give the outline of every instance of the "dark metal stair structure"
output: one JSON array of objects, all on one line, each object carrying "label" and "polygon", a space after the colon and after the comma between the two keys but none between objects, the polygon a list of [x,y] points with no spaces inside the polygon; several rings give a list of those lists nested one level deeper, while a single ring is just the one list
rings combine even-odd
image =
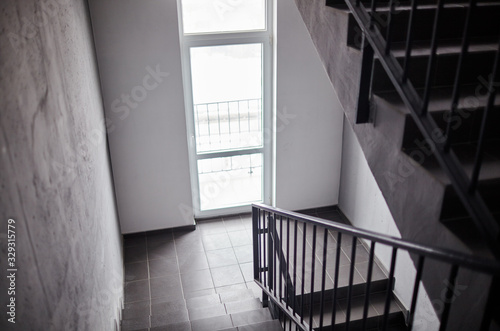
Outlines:
[{"label": "dark metal stair structure", "polygon": [[[460,294],[457,277],[468,270],[476,275],[499,276],[500,264],[496,261],[463,254],[457,252],[417,244],[339,223],[339,219],[329,220],[259,204],[253,204],[254,281],[263,289],[263,302],[268,303],[273,315],[281,321],[284,330],[412,330],[415,321],[421,318],[420,298],[422,285],[421,281],[425,275],[433,275],[436,263],[442,265],[448,272],[442,296],[443,309],[440,314],[439,330],[446,330],[453,303]],[[406,307],[395,294],[398,255],[411,253],[419,262],[414,276],[410,279],[412,295]],[[379,262],[375,254],[376,249],[379,255],[389,255],[390,261],[388,273]]]},{"label": "dark metal stair structure", "polygon": [[[305,0],[295,1],[344,109],[349,125],[353,128],[369,165],[403,238],[424,244],[436,244],[466,253],[496,259],[500,257],[499,205],[500,199],[500,141],[499,137],[500,117],[498,49],[500,36],[500,2],[496,0],[471,1],[467,0],[415,0],[389,1],[326,0]],[[479,300],[490,293],[491,300],[483,308],[475,307],[478,316],[485,312],[500,316],[500,305],[493,297],[499,297],[497,278],[491,286],[465,276],[476,295],[470,297],[469,301]],[[434,277],[422,277],[430,298],[437,298],[439,281],[448,271],[438,267]],[[464,318],[454,321],[465,330],[468,321]],[[419,261],[412,256],[415,266]],[[354,93],[359,87],[359,95]]]}]

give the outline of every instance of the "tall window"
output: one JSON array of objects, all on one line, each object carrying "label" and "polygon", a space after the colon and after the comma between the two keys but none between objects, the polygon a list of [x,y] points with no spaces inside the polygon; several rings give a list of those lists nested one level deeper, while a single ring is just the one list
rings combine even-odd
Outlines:
[{"label": "tall window", "polygon": [[220,215],[248,210],[252,202],[270,202],[271,90],[271,78],[272,24],[271,20],[272,0],[180,0],[181,36],[186,97],[187,124],[190,143],[190,159],[194,206],[196,217]]}]

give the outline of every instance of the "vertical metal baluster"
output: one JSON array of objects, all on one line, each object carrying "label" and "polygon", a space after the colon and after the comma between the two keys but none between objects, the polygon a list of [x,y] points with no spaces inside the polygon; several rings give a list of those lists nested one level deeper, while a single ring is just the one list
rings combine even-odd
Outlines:
[{"label": "vertical metal baluster", "polygon": [[437,41],[438,37],[437,33],[440,20],[439,20],[442,9],[443,11],[444,0],[438,0],[438,4],[435,15],[433,27],[433,31],[431,45],[431,52],[428,64],[423,98],[421,113],[420,115],[423,116],[427,114],[428,106],[429,101],[432,82],[434,75],[434,71],[436,59]]},{"label": "vertical metal baluster", "polygon": [[350,266],[349,283],[348,288],[347,297],[346,322],[346,331],[350,330],[349,329],[350,323],[351,308],[352,300],[352,295],[353,279],[355,271],[355,266],[356,248],[357,238],[353,236],[352,241],[351,257]]},{"label": "vertical metal baluster", "polygon": [[290,246],[289,248],[290,236],[290,220],[288,216],[286,222],[287,223],[286,246],[286,258],[285,262],[286,270],[285,278],[286,276],[285,297],[285,303],[287,310],[289,306],[290,292],[290,286],[288,277],[289,273],[289,259],[290,253],[289,255]]},{"label": "vertical metal baluster", "polygon": [[445,299],[445,303],[443,311],[441,317],[441,323],[439,331],[445,331],[447,326],[450,309],[451,307],[452,299],[454,292],[455,284],[458,272],[458,265],[453,265],[450,272]]},{"label": "vertical metal baluster", "polygon": [[311,275],[310,294],[311,298],[310,299],[310,307],[309,324],[312,329],[313,326],[313,315],[314,293],[314,286],[315,268],[315,264],[316,242],[316,233],[317,227],[315,224],[313,227],[312,252],[312,256]]},{"label": "vertical metal baluster", "polygon": [[425,258],[424,256],[420,255],[418,261],[417,272],[415,280],[414,289],[411,304],[410,311],[408,315],[408,319],[407,323],[408,327],[408,330],[411,331],[413,327],[413,322],[415,314],[419,288],[420,286],[420,282],[423,270],[423,269]]},{"label": "vertical metal baluster", "polygon": [[364,307],[363,314],[362,326],[361,330],[366,330],[366,322],[368,317],[369,303],[369,299],[371,292],[371,286],[372,274],[374,258],[375,246],[376,243],[373,240],[371,243],[369,259],[368,266],[367,275],[367,279],[365,297]]},{"label": "vertical metal baluster", "polygon": [[335,265],[334,278],[333,304],[331,324],[334,328],[336,320],[337,300],[337,295],[339,276],[340,257],[341,249],[342,233],[338,232],[337,236],[336,257]]},{"label": "vertical metal baluster", "polygon": [[377,5],[376,0],[372,0],[371,3],[371,9],[370,16],[369,29],[373,29],[374,27],[374,22],[376,13],[376,9]]},{"label": "vertical metal baluster", "polygon": [[326,270],[327,251],[328,237],[328,229],[326,228],[325,227],[324,232],[323,248],[322,267],[322,277],[321,288],[320,309],[320,318],[319,325],[321,331],[323,328],[323,318],[324,310],[325,292]]},{"label": "vertical metal baluster", "polygon": [[409,67],[411,57],[411,53],[413,44],[413,31],[414,19],[415,13],[417,9],[417,0],[412,0],[409,20],[407,34],[405,54],[404,68],[403,69],[402,83],[405,83],[407,80],[407,78]]},{"label": "vertical metal baluster", "polygon": [[252,206],[252,224],[253,258],[253,272],[254,280],[260,281],[260,275],[261,261],[259,251],[260,251],[259,228],[259,208]]},{"label": "vertical metal baluster", "polygon": [[301,323],[303,323],[304,311],[304,301],[305,281],[305,267],[306,247],[306,231],[307,227],[305,221],[303,224],[303,232],[302,253],[302,272],[301,277],[302,275],[301,282],[301,314],[300,312],[301,320],[300,318]]},{"label": "vertical metal baluster", "polygon": [[356,119],[356,124],[368,123],[370,119],[370,94],[372,75],[373,62],[374,56],[374,52],[372,47],[368,41],[365,35],[363,33],[362,48],[362,55],[361,72],[360,76],[358,98],[357,102]]},{"label": "vertical metal baluster", "polygon": [[487,104],[484,110],[482,117],[481,125],[476,152],[473,169],[469,186],[469,191],[470,193],[474,192],[477,186],[479,176],[482,163],[483,152],[484,144],[484,139],[486,128],[488,115],[492,108],[496,95],[496,91],[494,87],[495,81],[497,80],[499,68],[500,48],[500,39],[499,44],[495,58],[492,72],[490,77]]},{"label": "vertical metal baluster", "polygon": [[392,297],[393,278],[394,278],[395,267],[397,254],[397,248],[393,246],[391,261],[389,276],[388,281],[388,286],[386,294],[386,299],[383,318],[383,330],[387,330],[388,322],[388,316],[390,309],[390,305]]},{"label": "vertical metal baluster", "polygon": [[[283,264],[282,266],[283,260],[283,222],[282,215],[280,215],[280,227],[279,240],[280,244],[279,253],[279,270],[282,271],[283,269]],[[284,275],[280,271],[279,274],[279,302],[281,302],[283,297],[283,279]]]},{"label": "vertical metal baluster", "polygon": [[[273,247],[273,252],[272,256],[273,260],[273,293],[276,298],[277,288],[277,281],[276,276],[277,278],[277,271],[276,273],[278,261],[277,260],[277,255],[278,249],[277,244],[278,240],[277,239],[276,218],[276,214],[273,214],[272,221],[272,227]],[[279,275],[279,270],[278,273]]]},{"label": "vertical metal baluster", "polygon": [[445,137],[446,139],[444,147],[444,151],[447,152],[450,150],[452,138],[451,125],[451,118],[453,118],[457,111],[460,94],[460,89],[462,78],[462,69],[464,65],[464,60],[468,51],[469,45],[469,28],[471,19],[477,0],[470,0],[465,22],[462,40],[461,50],[457,66],[453,88],[452,97],[450,116],[450,119],[447,124]]},{"label": "vertical metal baluster", "polygon": [[[262,272],[263,282],[264,288],[268,289],[267,279],[270,267],[268,263],[266,263],[267,256],[266,253],[266,242],[267,232],[269,229],[269,227],[266,228],[266,211],[262,211],[262,215],[258,216],[261,218],[262,222],[262,247],[263,251],[262,258],[263,259]],[[267,307],[268,305],[268,296],[263,290],[262,297],[263,307]]]},{"label": "vertical metal baluster", "polygon": [[392,17],[394,13],[395,2],[394,0],[390,0],[388,20],[387,21],[386,40],[386,44],[385,53],[387,56],[390,52],[392,41],[392,21],[393,21]]},{"label": "vertical metal baluster", "polygon": [[294,288],[293,293],[292,312],[293,310],[295,316],[296,306],[296,290],[297,284],[296,280],[297,258],[297,247],[298,221],[294,219],[294,243],[293,264],[293,283],[292,281]]}]

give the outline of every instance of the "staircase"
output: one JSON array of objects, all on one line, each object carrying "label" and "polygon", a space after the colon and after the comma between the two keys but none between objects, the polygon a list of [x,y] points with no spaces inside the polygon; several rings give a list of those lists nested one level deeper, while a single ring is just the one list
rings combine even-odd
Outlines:
[{"label": "staircase", "polygon": [[[395,221],[404,239],[432,246],[436,245],[490,259],[499,259],[500,183],[500,129],[499,66],[494,64],[499,53],[500,19],[500,1],[483,1],[473,2],[461,0],[433,1],[361,1],[321,0],[295,0],[301,14],[345,111],[346,118],[354,130],[373,174],[384,196]],[[479,280],[469,275],[459,275],[475,293],[462,302],[481,302],[473,315],[482,316],[486,306],[495,308],[498,316],[498,303],[486,303],[490,281]],[[449,269],[437,266],[434,275],[424,275],[422,280],[430,297],[436,301],[439,297],[439,283],[449,275]],[[478,324],[459,316],[453,322],[456,329],[476,329]],[[360,28],[360,19],[373,18],[373,25],[377,31],[369,42],[366,31],[371,31],[368,24]],[[384,46],[373,56],[374,44]],[[435,28],[435,19],[438,8],[440,15]],[[457,67],[460,62],[461,72],[457,80]],[[485,121],[483,116],[488,107],[489,111]],[[412,256],[416,267],[419,261]],[[364,6],[366,12],[356,9]],[[469,32],[463,33],[467,24]],[[477,158],[482,162],[475,166]],[[464,34],[467,39],[464,47]],[[478,168],[476,183],[475,173]]]}]

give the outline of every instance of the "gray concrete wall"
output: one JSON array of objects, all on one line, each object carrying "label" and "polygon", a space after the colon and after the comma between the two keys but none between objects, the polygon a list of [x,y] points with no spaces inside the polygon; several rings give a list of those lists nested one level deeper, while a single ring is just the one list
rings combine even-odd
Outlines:
[{"label": "gray concrete wall", "polygon": [[[106,141],[103,110],[93,42],[87,4],[84,0],[5,0],[0,3],[0,211],[0,330],[113,330],[119,318],[123,287],[123,272],[121,239],[116,210]],[[7,269],[7,220],[15,219],[15,293],[8,294]],[[10,298],[15,298],[15,324],[8,322],[7,307]]]}]

